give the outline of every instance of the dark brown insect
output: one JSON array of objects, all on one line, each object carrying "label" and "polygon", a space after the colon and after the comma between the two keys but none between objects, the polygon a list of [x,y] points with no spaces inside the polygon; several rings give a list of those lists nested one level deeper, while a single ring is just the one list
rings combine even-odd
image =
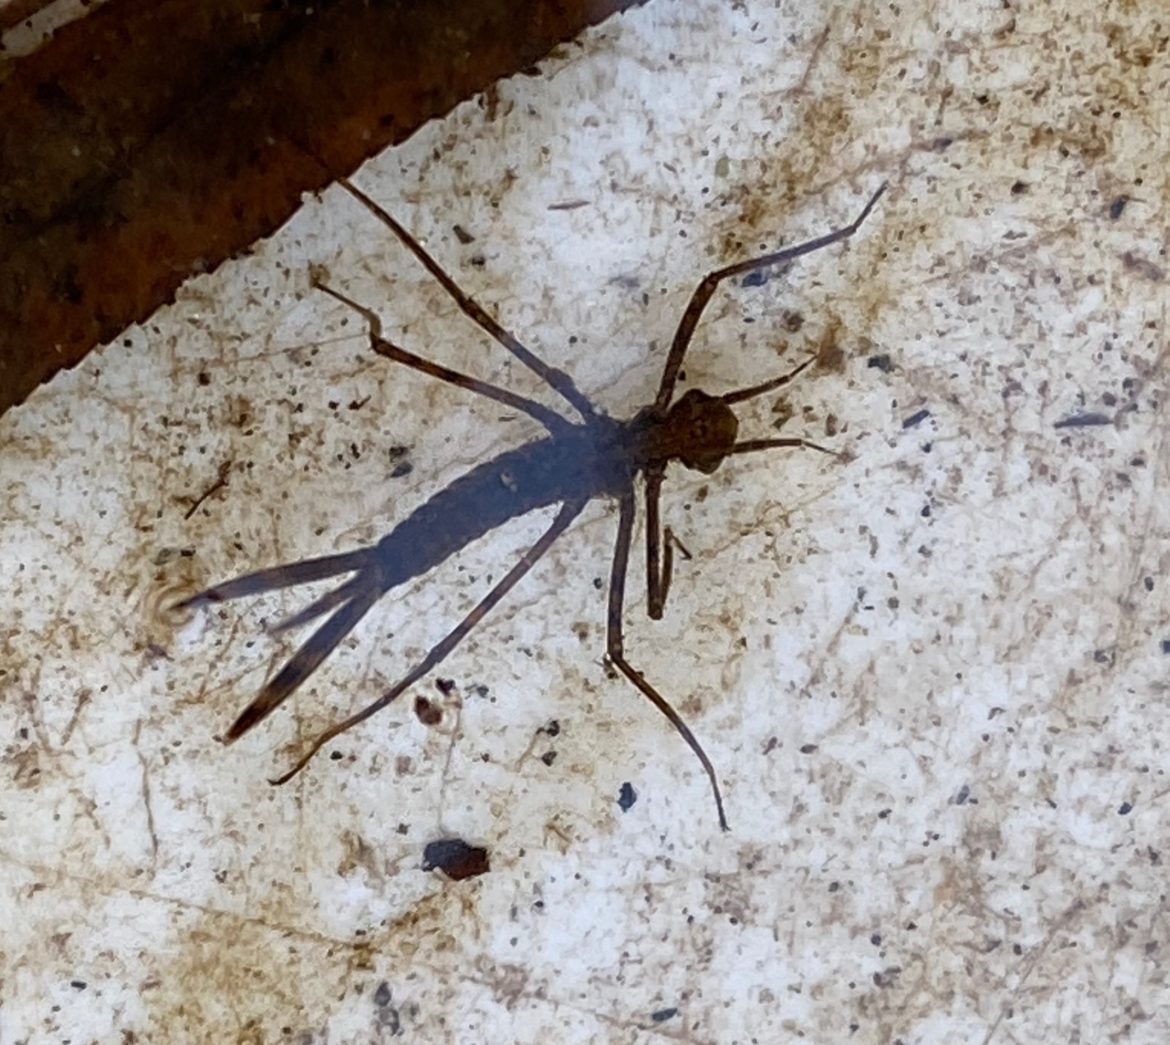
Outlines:
[{"label": "dark brown insect", "polygon": [[227,740],[237,739],[270,714],[309,676],[384,593],[429,570],[505,521],[553,503],[561,506],[550,527],[464,619],[391,689],[356,713],[321,732],[288,772],[271,782],[281,785],[299,772],[322,746],[383,708],[438,665],[533,566],[593,498],[605,495],[618,501],[619,517],[608,595],[607,653],[614,666],[669,720],[700,761],[712,787],[721,828],[728,828],[717,778],[708,756],[679,714],[625,657],[622,622],[624,593],[634,518],[637,475],[644,474],[648,613],[660,620],[671,584],[674,547],[683,548],[659,519],[659,494],[668,462],[678,461],[689,468],[711,474],[727,456],[775,448],[825,449],[799,437],[737,441],[738,422],[731,406],[785,386],[812,363],[811,357],[789,372],[749,387],[715,396],[693,388],[672,403],[683,360],[703,310],[722,281],[792,260],[847,238],[859,228],[886,187],[882,184],[852,223],[813,240],[722,268],[706,276],[696,287],[676,329],[653,402],[625,421],[613,419],[597,408],[564,372],[547,365],[501,326],[459,288],[422,246],[387,212],[346,179],[340,184],[386,224],[474,322],[555,390],[582,418],[575,423],[535,401],[424,359],[386,340],[376,314],[318,280],[316,286],[366,318],[372,349],[380,355],[529,415],[549,434],[477,466],[432,497],[372,547],[265,569],[216,585],[179,603],[183,607],[237,598],[351,573],[352,577],[277,626],[277,630],[293,629],[329,612],[330,616],[266,685],[228,730]]}]

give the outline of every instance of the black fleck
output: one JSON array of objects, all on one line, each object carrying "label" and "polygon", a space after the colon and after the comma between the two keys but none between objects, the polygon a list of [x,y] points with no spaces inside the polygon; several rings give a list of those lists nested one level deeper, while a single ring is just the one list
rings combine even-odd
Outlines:
[{"label": "black fleck", "polygon": [[617,803],[623,812],[628,812],[630,808],[634,805],[637,799],[637,792],[629,782],[623,782],[620,789]]},{"label": "black fleck", "polygon": [[487,850],[482,847],[472,846],[460,839],[441,839],[428,843],[424,848],[422,869],[426,871],[441,870],[450,878],[457,881],[487,873],[491,869]]},{"label": "black fleck", "polygon": [[1080,427],[1102,426],[1111,424],[1112,420],[1109,416],[1098,412],[1090,412],[1071,415],[1056,422],[1054,426],[1057,429]]}]

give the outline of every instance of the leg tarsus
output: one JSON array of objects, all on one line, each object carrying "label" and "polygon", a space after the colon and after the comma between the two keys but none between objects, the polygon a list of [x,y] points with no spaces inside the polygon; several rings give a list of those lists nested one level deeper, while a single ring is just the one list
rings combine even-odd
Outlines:
[{"label": "leg tarsus", "polygon": [[539,376],[586,419],[594,417],[596,413],[592,403],[576,386],[568,374],[547,364],[498,323],[472,298],[466,294],[410,233],[383,208],[345,177],[337,182],[385,224],[443,288],[464,314],[474,322],[524,365]]},{"label": "leg tarsus", "polygon": [[718,397],[723,403],[730,405],[748,400],[786,386],[816,361],[817,356],[811,356],[793,369],[782,375],[764,382],[728,393]]},{"label": "leg tarsus", "polygon": [[607,618],[607,653],[612,663],[668,719],[699,760],[709,780],[714,795],[720,827],[725,831],[729,830],[717,777],[713,765],[695,736],[675,709],[629,663],[624,656],[623,627],[622,622],[624,594],[635,508],[635,490],[631,487],[621,495],[618,531],[611,570]]},{"label": "leg tarsus", "polygon": [[535,401],[494,385],[423,358],[391,342],[383,336],[380,320],[376,313],[324,283],[314,279],[315,287],[362,315],[369,325],[369,338],[372,349],[376,354],[445,382],[475,393],[527,414],[535,419],[553,434],[562,434],[570,424],[553,410]]},{"label": "leg tarsus", "polygon": [[797,448],[814,450],[835,457],[841,456],[836,451],[805,439],[797,437],[771,439],[749,440],[736,443],[727,451],[727,455],[755,452],[763,450],[781,448]]},{"label": "leg tarsus", "polygon": [[884,181],[854,221],[827,234],[778,251],[724,267],[708,274],[696,287],[676,329],[663,371],[655,404],[659,410],[665,410],[670,403],[685,354],[702,313],[719,285],[728,278],[769,267],[813,252],[850,237],[857,231],[887,187]]}]

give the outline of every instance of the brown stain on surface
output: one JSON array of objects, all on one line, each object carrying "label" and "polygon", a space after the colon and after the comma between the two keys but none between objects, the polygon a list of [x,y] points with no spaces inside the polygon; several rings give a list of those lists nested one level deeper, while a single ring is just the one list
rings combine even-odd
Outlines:
[{"label": "brown stain on surface", "polygon": [[302,193],[319,189],[501,77],[529,68],[556,45],[633,1],[449,0],[425,4],[324,0],[313,5],[170,0],[148,5],[112,0],[94,13],[62,29],[41,51],[12,64],[0,85],[0,411],[23,400],[37,385],[168,301],[186,277],[212,268],[279,226],[299,205]]}]

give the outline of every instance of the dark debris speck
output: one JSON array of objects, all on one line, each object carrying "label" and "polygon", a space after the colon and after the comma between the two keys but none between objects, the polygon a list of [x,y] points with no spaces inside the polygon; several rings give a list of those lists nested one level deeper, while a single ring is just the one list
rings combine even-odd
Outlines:
[{"label": "dark debris speck", "polygon": [[434,726],[440,723],[443,717],[442,708],[428,700],[425,696],[420,695],[415,698],[414,708],[416,716],[423,725]]},{"label": "dark debris speck", "polygon": [[1103,426],[1112,424],[1112,418],[1105,414],[1097,412],[1085,412],[1068,416],[1054,423],[1054,429]]},{"label": "dark debris speck", "polygon": [[629,782],[623,782],[619,791],[617,802],[623,812],[628,812],[637,801],[637,792]]},{"label": "dark debris speck", "polygon": [[428,843],[424,848],[422,869],[426,871],[441,870],[450,878],[456,881],[485,874],[490,870],[490,861],[486,848],[470,845],[461,839],[452,838],[438,840]]}]

